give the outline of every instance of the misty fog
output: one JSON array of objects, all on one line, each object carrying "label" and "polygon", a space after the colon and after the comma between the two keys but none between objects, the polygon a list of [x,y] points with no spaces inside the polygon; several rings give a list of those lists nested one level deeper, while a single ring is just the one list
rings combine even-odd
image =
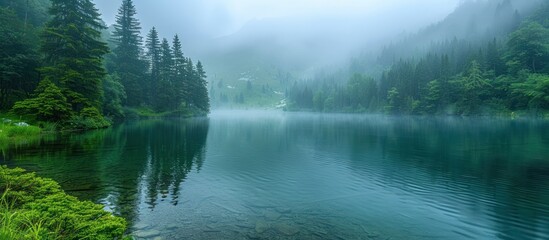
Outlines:
[{"label": "misty fog", "polygon": [[[244,56],[259,58],[272,64],[279,65],[285,69],[303,71],[313,67],[321,67],[346,61],[360,51],[375,51],[399,35],[414,32],[442,19],[458,6],[459,0],[386,1],[376,0],[315,1],[311,0],[291,1],[263,1],[241,0],[213,1],[152,1],[137,0],[135,3],[144,33],[154,26],[161,30],[162,34],[168,37],[176,33],[180,34],[186,50],[190,56],[214,62],[221,56],[228,54],[237,57],[242,57],[239,52],[247,52]],[[97,0],[97,5],[108,24],[112,24],[117,7],[108,0]],[[255,66],[244,66],[251,68]]]},{"label": "misty fog", "polygon": [[0,204],[0,239],[370,239],[549,239],[549,0],[89,0],[0,0]]}]

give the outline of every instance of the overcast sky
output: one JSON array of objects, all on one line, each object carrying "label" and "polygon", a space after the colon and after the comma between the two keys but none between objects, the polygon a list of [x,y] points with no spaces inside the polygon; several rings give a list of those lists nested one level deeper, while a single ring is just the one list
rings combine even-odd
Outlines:
[{"label": "overcast sky", "polygon": [[[291,19],[325,17],[348,17],[383,15],[392,16],[402,16],[404,26],[411,21],[417,24],[426,24],[438,20],[452,11],[457,5],[460,0],[321,0],[153,0],[134,0],[144,31],[154,26],[167,35],[178,33],[189,38],[216,37],[230,34],[237,31],[250,21],[268,18],[287,18]],[[94,0],[101,11],[106,22],[112,24],[121,0]]]}]

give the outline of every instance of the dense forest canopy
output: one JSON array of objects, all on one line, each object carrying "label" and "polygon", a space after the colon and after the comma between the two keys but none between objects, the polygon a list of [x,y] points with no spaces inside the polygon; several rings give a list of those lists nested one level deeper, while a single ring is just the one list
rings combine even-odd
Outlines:
[{"label": "dense forest canopy", "polygon": [[[123,0],[111,21],[112,25],[107,27],[93,1],[30,0],[26,1],[1,0],[1,19],[2,56],[0,60],[0,110],[40,121],[52,121],[79,128],[106,126],[113,120],[142,115],[170,114],[197,115],[209,112],[211,101],[214,107],[236,106],[245,107],[280,107],[289,110],[299,110],[331,112],[367,112],[401,114],[483,115],[524,113],[536,115],[547,110],[548,44],[548,3],[541,1],[493,0],[479,1],[464,1],[442,21],[428,26],[413,34],[406,34],[385,43],[384,47],[370,52],[356,52],[342,68],[307,69],[303,72],[298,65],[291,71],[293,46],[289,45],[287,51],[272,52],[278,48],[267,41],[265,46],[240,46],[238,51],[212,46],[217,52],[213,73],[206,74],[202,62],[190,59],[184,52],[186,38],[179,35],[163,35],[156,26],[143,31],[134,1]],[[240,38],[267,31],[254,29],[263,26],[258,22],[253,22],[240,33]],[[217,41],[240,42],[239,36],[217,38]],[[256,54],[271,54],[273,62],[266,62]],[[322,47],[324,35],[318,35],[318,45]],[[366,35],[358,39],[365,44],[369,40]],[[288,60],[288,64],[279,64],[280,57]],[[300,26],[309,22],[295,23]],[[270,35],[259,35],[268,39]]]},{"label": "dense forest canopy", "polygon": [[[521,15],[513,6],[510,1],[480,1],[466,4],[455,12],[482,6],[481,10],[493,13],[490,21],[477,23],[482,26],[483,31],[475,31],[478,27],[475,21],[474,28],[455,32],[454,37],[447,39],[442,38],[457,23],[453,14],[444,21],[425,30],[399,44],[386,47],[375,63],[355,61],[350,66],[350,80],[344,80],[346,74],[336,74],[302,82],[296,82],[287,95],[289,99],[289,110],[307,110],[331,112],[382,112],[396,114],[446,114],[457,115],[502,114],[524,111],[533,114],[549,109],[549,4],[543,3],[533,12],[525,16]],[[434,35],[438,35],[419,51],[406,51],[405,48],[413,49],[418,40]],[[371,65],[388,66],[379,75],[371,71]],[[380,75],[375,78],[367,77]]]},{"label": "dense forest canopy", "polygon": [[5,0],[0,2],[0,35],[2,54],[0,61],[0,109],[38,121],[54,122],[73,128],[95,128],[107,126],[113,121],[141,112],[193,115],[207,114],[210,109],[205,70],[200,60],[195,66],[190,58],[185,57],[179,37],[175,35],[171,43],[166,39],[159,39],[157,29],[151,29],[144,44],[136,8],[131,0],[122,1],[113,27],[108,29],[93,1],[89,0],[44,0],[22,1]]}]

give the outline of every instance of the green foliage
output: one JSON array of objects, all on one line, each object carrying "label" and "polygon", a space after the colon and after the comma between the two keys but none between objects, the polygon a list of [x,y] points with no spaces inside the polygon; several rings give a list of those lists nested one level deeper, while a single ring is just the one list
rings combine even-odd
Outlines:
[{"label": "green foliage", "polygon": [[[317,79],[317,85],[306,84],[300,85],[295,84],[289,95],[290,110],[311,109],[318,111],[343,111],[347,112],[382,111],[393,114],[448,114],[469,115],[496,114],[535,110],[543,112],[549,110],[547,83],[549,72],[549,29],[547,28],[549,4],[545,4],[539,11],[521,25],[516,14],[506,22],[501,24],[508,28],[501,32],[507,41],[498,41],[495,37],[484,44],[473,41],[455,39],[432,43],[431,52],[417,58],[403,59],[393,62],[389,69],[380,75],[379,81],[375,81],[357,74],[350,77],[345,87],[340,87],[337,81],[342,82],[348,77],[336,75],[331,82],[323,79]],[[321,107],[321,98],[329,100],[329,108]],[[386,54],[385,49],[379,61],[388,61]],[[351,69],[360,69],[354,65]]]},{"label": "green foliage", "polygon": [[42,131],[42,129],[38,127],[34,126],[27,125],[21,126],[7,122],[3,123],[0,123],[0,150],[6,149],[7,147],[15,145],[20,145],[32,143],[36,141],[40,140]]},{"label": "green foliage", "polygon": [[389,113],[395,113],[399,112],[399,110],[401,103],[401,97],[399,92],[397,88],[394,87],[390,89],[387,95],[388,95],[388,104],[385,108],[385,110]]},{"label": "green foliage", "polygon": [[108,75],[103,82],[103,91],[105,96],[103,104],[103,111],[106,117],[113,119],[120,119],[124,118],[123,101],[127,98],[124,86],[121,83],[116,75]]},{"label": "green foliage", "polygon": [[0,190],[3,194],[0,201],[0,216],[2,220],[0,224],[0,237],[15,237],[11,239],[115,239],[121,239],[126,229],[126,223],[124,219],[115,216],[103,210],[103,206],[87,201],[80,201],[74,197],[65,194],[57,183],[52,180],[38,177],[32,173],[27,173],[21,169],[9,169],[4,166],[0,166]]},{"label": "green foliage", "polygon": [[4,126],[6,127],[2,127],[2,131],[5,131],[8,138],[14,138],[19,137],[23,138],[28,137],[33,137],[38,136],[41,134],[41,130],[39,127],[33,126]]},{"label": "green foliage", "polygon": [[175,35],[172,42],[173,62],[173,78],[172,80],[174,88],[175,93],[175,102],[179,105],[190,101],[190,92],[189,85],[187,81],[189,74],[186,67],[187,63],[187,60],[184,56],[182,49],[182,45],[178,35]]},{"label": "green foliage", "polygon": [[160,111],[165,111],[169,109],[173,109],[177,107],[177,98],[174,81],[175,80],[174,75],[175,73],[173,68],[174,64],[172,50],[166,38],[164,38],[161,44],[161,59],[159,63],[159,78],[157,88],[157,93],[155,97],[155,108]]},{"label": "green foliage", "polygon": [[56,85],[49,81],[45,80],[40,83],[36,93],[37,97],[24,100],[15,104],[12,110],[17,114],[34,116],[38,120],[43,121],[60,122],[69,119],[72,115],[72,111],[66,97],[64,95],[61,90]]},{"label": "green foliage", "polygon": [[155,96],[158,94],[158,87],[160,75],[160,71],[161,51],[160,41],[157,30],[153,27],[149,32],[147,36],[145,45],[146,47],[146,59],[149,65],[150,72],[149,73],[149,77],[146,86],[149,90],[144,93],[145,97],[146,95],[147,103],[151,106],[157,107]]},{"label": "green foliage", "polygon": [[[137,12],[132,0],[124,0],[118,11],[116,18],[112,40],[115,46],[112,50],[114,57],[112,61],[113,69],[123,85],[127,94],[126,104],[130,106],[138,106],[146,101],[144,97],[146,93],[146,68],[147,70],[146,62],[140,59],[142,39],[140,35],[140,22],[135,16]],[[105,93],[105,98],[108,99],[107,93]]]},{"label": "green foliage", "polygon": [[[161,43],[158,33],[154,27],[148,36],[146,43],[147,51],[143,51],[139,22],[135,16],[137,12],[132,0],[124,0],[119,10],[112,35],[113,54],[107,56],[107,62],[103,63],[105,56],[109,51],[107,44],[102,41],[103,34],[109,35],[92,0],[40,0],[21,2],[9,0],[0,2],[0,87],[0,109],[9,109],[21,116],[29,116],[40,122],[59,123],[62,128],[89,129],[110,126],[101,113],[111,120],[124,118],[124,106],[139,107],[152,107],[155,111],[174,112],[209,112],[209,98],[206,86],[206,75],[200,62],[195,68],[190,60],[183,56],[182,47],[178,35],[173,38],[173,49],[165,38]],[[41,45],[34,41],[38,32],[27,20],[42,24],[47,20],[41,32]],[[47,8],[50,10],[40,22],[33,11]],[[42,62],[38,61],[38,44],[43,58]],[[181,109],[182,105],[189,110]]]},{"label": "green foliage", "polygon": [[[195,106],[199,109],[206,113],[208,113],[210,109],[210,103],[208,93],[207,83],[206,79],[207,77],[202,64],[199,60],[196,65],[196,71],[195,75],[194,75],[196,79],[194,81],[196,85],[195,90],[195,95],[196,94],[192,100],[193,101]],[[242,95],[241,99],[245,98]],[[192,64],[192,62],[189,63]]]},{"label": "green foliage", "polygon": [[441,89],[440,82],[437,80],[432,80],[434,81],[430,81],[427,85],[427,95],[424,100],[426,113],[433,114],[437,112],[439,107],[439,104],[441,100]]},{"label": "green foliage", "polygon": [[48,19],[48,9],[51,5],[50,0],[31,0],[27,1],[19,0],[0,0],[0,7],[8,7],[13,10],[17,14],[19,18],[25,20],[23,27],[29,28],[33,26],[36,27],[40,26],[45,23]]},{"label": "green foliage", "polygon": [[476,113],[481,102],[480,97],[482,90],[491,86],[485,78],[478,62],[476,61],[472,61],[468,70],[465,76],[461,77],[456,83],[460,89],[460,93],[461,97],[459,100],[460,113],[466,114],[467,115]]},{"label": "green foliage", "polygon": [[354,108],[360,109],[358,106],[369,108],[376,103],[377,85],[374,79],[369,77],[364,76],[359,74],[355,74],[350,80],[347,86],[348,88],[347,94],[350,100],[350,105]]},{"label": "green foliage", "polygon": [[208,113],[210,109],[209,95],[207,87],[206,74],[200,61],[195,66],[191,59],[184,58],[181,48],[181,43],[177,34],[173,40],[173,46],[170,45],[166,38],[160,41],[156,28],[152,28],[147,36],[146,43],[146,55],[150,70],[148,78],[148,83],[144,85],[149,87],[147,91],[151,94],[147,97],[145,103],[156,111],[159,112],[178,110],[182,105],[187,108],[193,113],[196,109],[200,112]]},{"label": "green foliage", "polygon": [[528,99],[528,107],[535,109],[549,109],[549,75],[537,74],[531,74],[525,82],[512,84],[512,88],[513,92]]},{"label": "green foliage", "polygon": [[90,129],[99,129],[108,127],[112,124],[105,119],[98,109],[94,107],[83,108],[79,115],[74,117],[70,119],[66,125],[71,129],[79,129],[83,130]]},{"label": "green foliage", "polygon": [[45,56],[46,66],[40,70],[44,79],[57,83],[75,112],[87,107],[93,107],[100,108],[103,94],[101,82],[106,74],[102,61],[104,55],[109,52],[106,43],[101,41],[101,30],[105,28],[100,18],[100,14],[91,0],[52,0],[50,11],[52,18],[47,23],[42,38],[43,42],[41,48]]},{"label": "green foliage", "polygon": [[526,22],[520,29],[511,34],[508,43],[508,47],[509,47],[507,59],[508,59],[508,64],[515,73],[522,69],[527,69],[535,73],[536,73],[548,67],[549,61],[549,29],[536,22]]},{"label": "green foliage", "polygon": [[25,23],[17,17],[16,13],[9,8],[0,7],[0,110],[10,109],[15,102],[24,99],[36,87],[38,80],[38,72],[35,70],[38,66],[38,58],[33,40],[36,37],[34,28],[29,27],[25,27]]}]

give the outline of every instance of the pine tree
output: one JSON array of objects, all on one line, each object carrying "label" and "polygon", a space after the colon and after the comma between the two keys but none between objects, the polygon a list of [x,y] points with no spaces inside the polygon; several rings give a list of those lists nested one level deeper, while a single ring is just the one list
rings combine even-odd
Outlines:
[{"label": "pine tree", "polygon": [[156,107],[157,110],[167,110],[170,108],[174,109],[174,98],[175,92],[172,85],[173,73],[173,55],[168,41],[164,38],[161,45],[161,58],[159,64],[159,80],[157,92]]},{"label": "pine tree", "polygon": [[148,98],[147,98],[149,105],[155,105],[155,96],[157,95],[157,91],[160,74],[160,70],[159,67],[161,59],[161,50],[160,41],[158,35],[158,33],[154,27],[153,27],[147,36],[146,45],[147,51],[146,55],[149,65],[149,75],[150,73],[149,81],[144,85],[149,89],[150,89]]},{"label": "pine tree", "polygon": [[[206,79],[207,77],[202,64],[199,60],[196,66],[197,89],[197,97],[196,99],[198,108],[207,113],[210,111],[210,105],[208,93],[207,83]],[[242,97],[242,102],[243,100],[243,95]]]},{"label": "pine tree", "polygon": [[143,95],[145,90],[143,83],[145,76],[146,63],[140,59],[142,40],[140,33],[141,28],[139,21],[135,16],[137,13],[132,0],[123,0],[122,4],[119,9],[116,18],[112,40],[115,45],[113,50],[115,71],[125,89],[127,96],[126,103],[130,106],[137,106],[144,102]]},{"label": "pine tree", "polygon": [[486,79],[484,79],[483,73],[479,63],[475,60],[473,60],[470,65],[469,69],[467,71],[465,76],[463,76],[459,83],[461,84],[462,94],[460,104],[461,109],[463,114],[470,114],[475,113],[480,104],[480,97],[482,90],[490,85]]},{"label": "pine tree", "polygon": [[186,66],[186,59],[182,51],[182,45],[178,36],[179,35],[175,35],[173,41],[172,45],[173,59],[173,71],[174,77],[173,82],[174,88],[176,92],[175,100],[178,106],[184,101],[184,96],[189,95],[188,87],[185,83],[185,79],[187,75]]},{"label": "pine tree", "polygon": [[188,107],[196,107],[197,103],[197,94],[198,86],[197,75],[196,70],[192,61],[189,57],[186,61],[186,75],[184,81],[186,88],[186,93],[183,97],[183,100],[187,106]]},{"label": "pine tree", "polygon": [[174,63],[173,62],[174,60],[171,47],[170,46],[167,39],[163,38],[161,45],[161,56],[159,64],[159,74],[160,80],[171,82],[171,81],[173,77],[173,67]]},{"label": "pine tree", "polygon": [[101,41],[101,30],[105,28],[101,22],[100,15],[91,0],[52,0],[50,11],[52,18],[46,25],[43,36],[42,51],[45,57],[46,67],[41,69],[44,79],[52,81],[60,87],[75,112],[87,107],[94,107],[101,110],[102,95],[101,82],[106,74],[102,61],[104,55],[109,52],[106,43]]}]

